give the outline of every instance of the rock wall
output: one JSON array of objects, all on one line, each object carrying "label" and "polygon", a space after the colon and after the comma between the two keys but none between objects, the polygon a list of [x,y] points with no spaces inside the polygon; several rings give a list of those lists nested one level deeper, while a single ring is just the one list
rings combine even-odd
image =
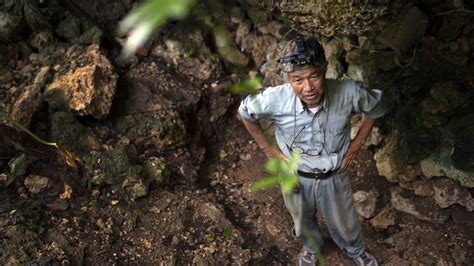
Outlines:
[{"label": "rock wall", "polygon": [[348,77],[363,83],[368,88],[382,89],[393,106],[391,113],[378,126],[386,137],[375,157],[379,174],[386,177],[389,182],[410,182],[435,176],[446,176],[458,181],[464,187],[474,187],[474,145],[472,110],[474,65],[472,59],[474,44],[474,32],[472,12],[468,4],[462,1],[442,1],[413,3],[409,1],[303,1],[253,1],[249,0],[242,3],[279,18],[287,23],[295,31],[318,38],[323,43],[329,63],[327,76],[333,78],[343,78]]}]

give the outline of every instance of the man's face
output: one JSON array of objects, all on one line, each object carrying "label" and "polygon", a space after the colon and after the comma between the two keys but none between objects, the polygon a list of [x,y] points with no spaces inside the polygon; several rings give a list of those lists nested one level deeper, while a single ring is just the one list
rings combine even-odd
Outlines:
[{"label": "man's face", "polygon": [[319,105],[322,99],[324,92],[323,88],[324,78],[324,71],[318,67],[311,66],[300,70],[298,70],[288,73],[288,78],[291,86],[295,93],[302,102],[309,108],[313,108]]}]

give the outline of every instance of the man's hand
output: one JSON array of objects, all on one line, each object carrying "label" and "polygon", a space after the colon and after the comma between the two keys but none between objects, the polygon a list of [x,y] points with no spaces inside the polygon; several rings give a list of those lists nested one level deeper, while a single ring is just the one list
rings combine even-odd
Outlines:
[{"label": "man's hand", "polygon": [[343,157],[341,165],[337,172],[340,173],[346,170],[350,165],[355,156],[355,153],[351,154],[350,155],[346,153],[347,154]]},{"label": "man's hand", "polygon": [[353,141],[352,140],[347,151],[342,160],[342,161],[341,165],[337,171],[339,173],[345,171],[349,166],[355,156],[355,155],[360,148],[366,140],[370,133],[374,125],[375,119],[366,117],[364,116],[362,119],[361,125],[359,130],[356,136]]}]

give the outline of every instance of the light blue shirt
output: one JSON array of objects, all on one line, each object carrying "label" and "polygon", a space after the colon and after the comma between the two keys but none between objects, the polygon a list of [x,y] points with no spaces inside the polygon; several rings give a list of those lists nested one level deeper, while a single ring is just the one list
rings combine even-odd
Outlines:
[{"label": "light blue shirt", "polygon": [[242,118],[252,122],[262,119],[268,119],[274,122],[276,142],[283,154],[290,157],[290,147],[293,142],[293,148],[297,147],[306,152],[311,148],[313,154],[321,153],[316,155],[301,154],[299,170],[306,172],[325,172],[337,169],[342,162],[342,158],[347,151],[350,143],[351,121],[352,114],[362,113],[366,116],[372,118],[380,117],[386,113],[386,108],[382,100],[382,92],[378,90],[365,90],[351,80],[336,80],[326,79],[324,85],[324,95],[323,102],[312,112],[305,108],[288,83],[274,87],[270,87],[257,94],[248,96],[242,100],[239,111]]}]

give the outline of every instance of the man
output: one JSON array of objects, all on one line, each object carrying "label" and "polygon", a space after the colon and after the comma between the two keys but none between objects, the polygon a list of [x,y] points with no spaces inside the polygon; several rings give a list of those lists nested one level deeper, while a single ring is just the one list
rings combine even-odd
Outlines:
[{"label": "man", "polygon": [[[294,40],[290,41],[284,49],[284,56],[280,59],[283,75],[287,83],[279,86],[268,88],[262,92],[245,98],[239,108],[239,113],[246,128],[269,159],[276,157],[287,160],[293,152],[299,153],[301,158],[298,167],[299,189],[291,193],[283,193],[285,204],[292,217],[294,224],[292,234],[303,241],[303,249],[299,256],[299,265],[317,265],[316,251],[323,245],[323,238],[315,218],[316,209],[321,212],[333,240],[358,265],[378,265],[375,257],[367,251],[353,202],[351,185],[346,170],[354,156],[370,134],[375,118],[382,116],[385,112],[381,91],[361,89],[355,82],[348,80],[335,80],[325,79],[327,63],[322,46],[315,39],[305,39],[298,35]],[[275,136],[278,147],[271,146],[258,122],[261,118],[272,120],[275,126]],[[361,128],[354,140],[350,141],[351,117],[355,113],[363,113]]]}]

